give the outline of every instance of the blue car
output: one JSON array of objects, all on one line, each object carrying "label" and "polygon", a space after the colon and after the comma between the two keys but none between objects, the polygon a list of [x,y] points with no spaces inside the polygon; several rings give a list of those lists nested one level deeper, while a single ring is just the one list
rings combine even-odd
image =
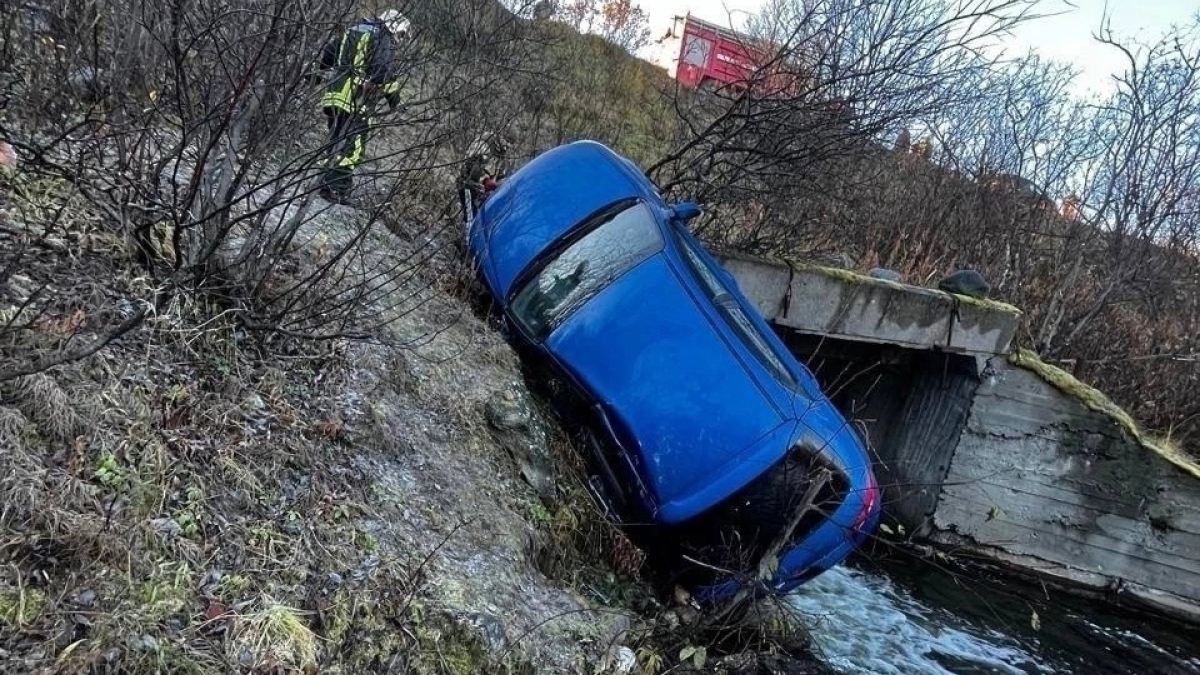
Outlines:
[{"label": "blue car", "polygon": [[[686,227],[699,210],[694,204],[668,205],[636,165],[600,143],[583,140],[557,147],[534,158],[505,180],[467,224],[466,244],[480,279],[523,358],[532,359],[565,383],[577,405],[573,417],[582,423],[590,489],[609,515],[643,536],[638,541],[701,601],[719,601],[749,581],[757,591],[784,593],[847,558],[876,526],[880,508],[879,491],[862,440],[740,291],[735,282]],[[776,538],[786,542],[777,555],[767,556]]]}]

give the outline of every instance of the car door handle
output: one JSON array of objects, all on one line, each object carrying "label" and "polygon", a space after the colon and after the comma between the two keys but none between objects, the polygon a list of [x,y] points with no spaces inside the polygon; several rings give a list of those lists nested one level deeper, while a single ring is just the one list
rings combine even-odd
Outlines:
[{"label": "car door handle", "polygon": [[605,404],[601,402],[596,402],[592,407],[595,414],[609,439],[615,444],[622,455],[628,455],[628,450],[625,446],[612,421]]}]

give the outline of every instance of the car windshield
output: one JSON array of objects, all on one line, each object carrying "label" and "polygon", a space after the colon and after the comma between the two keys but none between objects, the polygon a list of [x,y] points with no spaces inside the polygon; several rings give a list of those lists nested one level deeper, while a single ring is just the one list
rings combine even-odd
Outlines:
[{"label": "car windshield", "polygon": [[692,239],[678,230],[675,237],[684,258],[713,303],[750,352],[780,381],[793,390],[806,393],[795,376],[746,312],[742,305],[733,297],[720,272],[711,265]]},{"label": "car windshield", "polygon": [[512,305],[515,318],[532,336],[542,337],[559,325],[571,314],[618,277],[661,250],[664,242],[653,214],[647,205],[641,202],[623,202],[603,211],[580,229],[585,234],[554,257],[524,284],[515,296]]}]

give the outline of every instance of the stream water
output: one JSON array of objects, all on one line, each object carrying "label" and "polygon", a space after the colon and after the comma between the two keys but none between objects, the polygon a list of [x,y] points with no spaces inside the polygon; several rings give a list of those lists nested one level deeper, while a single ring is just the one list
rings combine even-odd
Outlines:
[{"label": "stream water", "polygon": [[916,567],[885,569],[839,566],[803,585],[789,600],[811,620],[815,645],[829,664],[845,675],[1200,675],[1200,631],[1115,614],[1104,605],[1059,594],[1033,598],[991,582],[975,582]]}]

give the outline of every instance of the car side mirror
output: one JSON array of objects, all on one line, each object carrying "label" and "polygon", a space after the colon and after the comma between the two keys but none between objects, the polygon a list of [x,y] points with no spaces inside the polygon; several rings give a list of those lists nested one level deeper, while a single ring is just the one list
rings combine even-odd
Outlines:
[{"label": "car side mirror", "polygon": [[671,209],[673,218],[686,223],[700,215],[702,211],[700,206],[694,202],[683,202],[673,205]]}]

